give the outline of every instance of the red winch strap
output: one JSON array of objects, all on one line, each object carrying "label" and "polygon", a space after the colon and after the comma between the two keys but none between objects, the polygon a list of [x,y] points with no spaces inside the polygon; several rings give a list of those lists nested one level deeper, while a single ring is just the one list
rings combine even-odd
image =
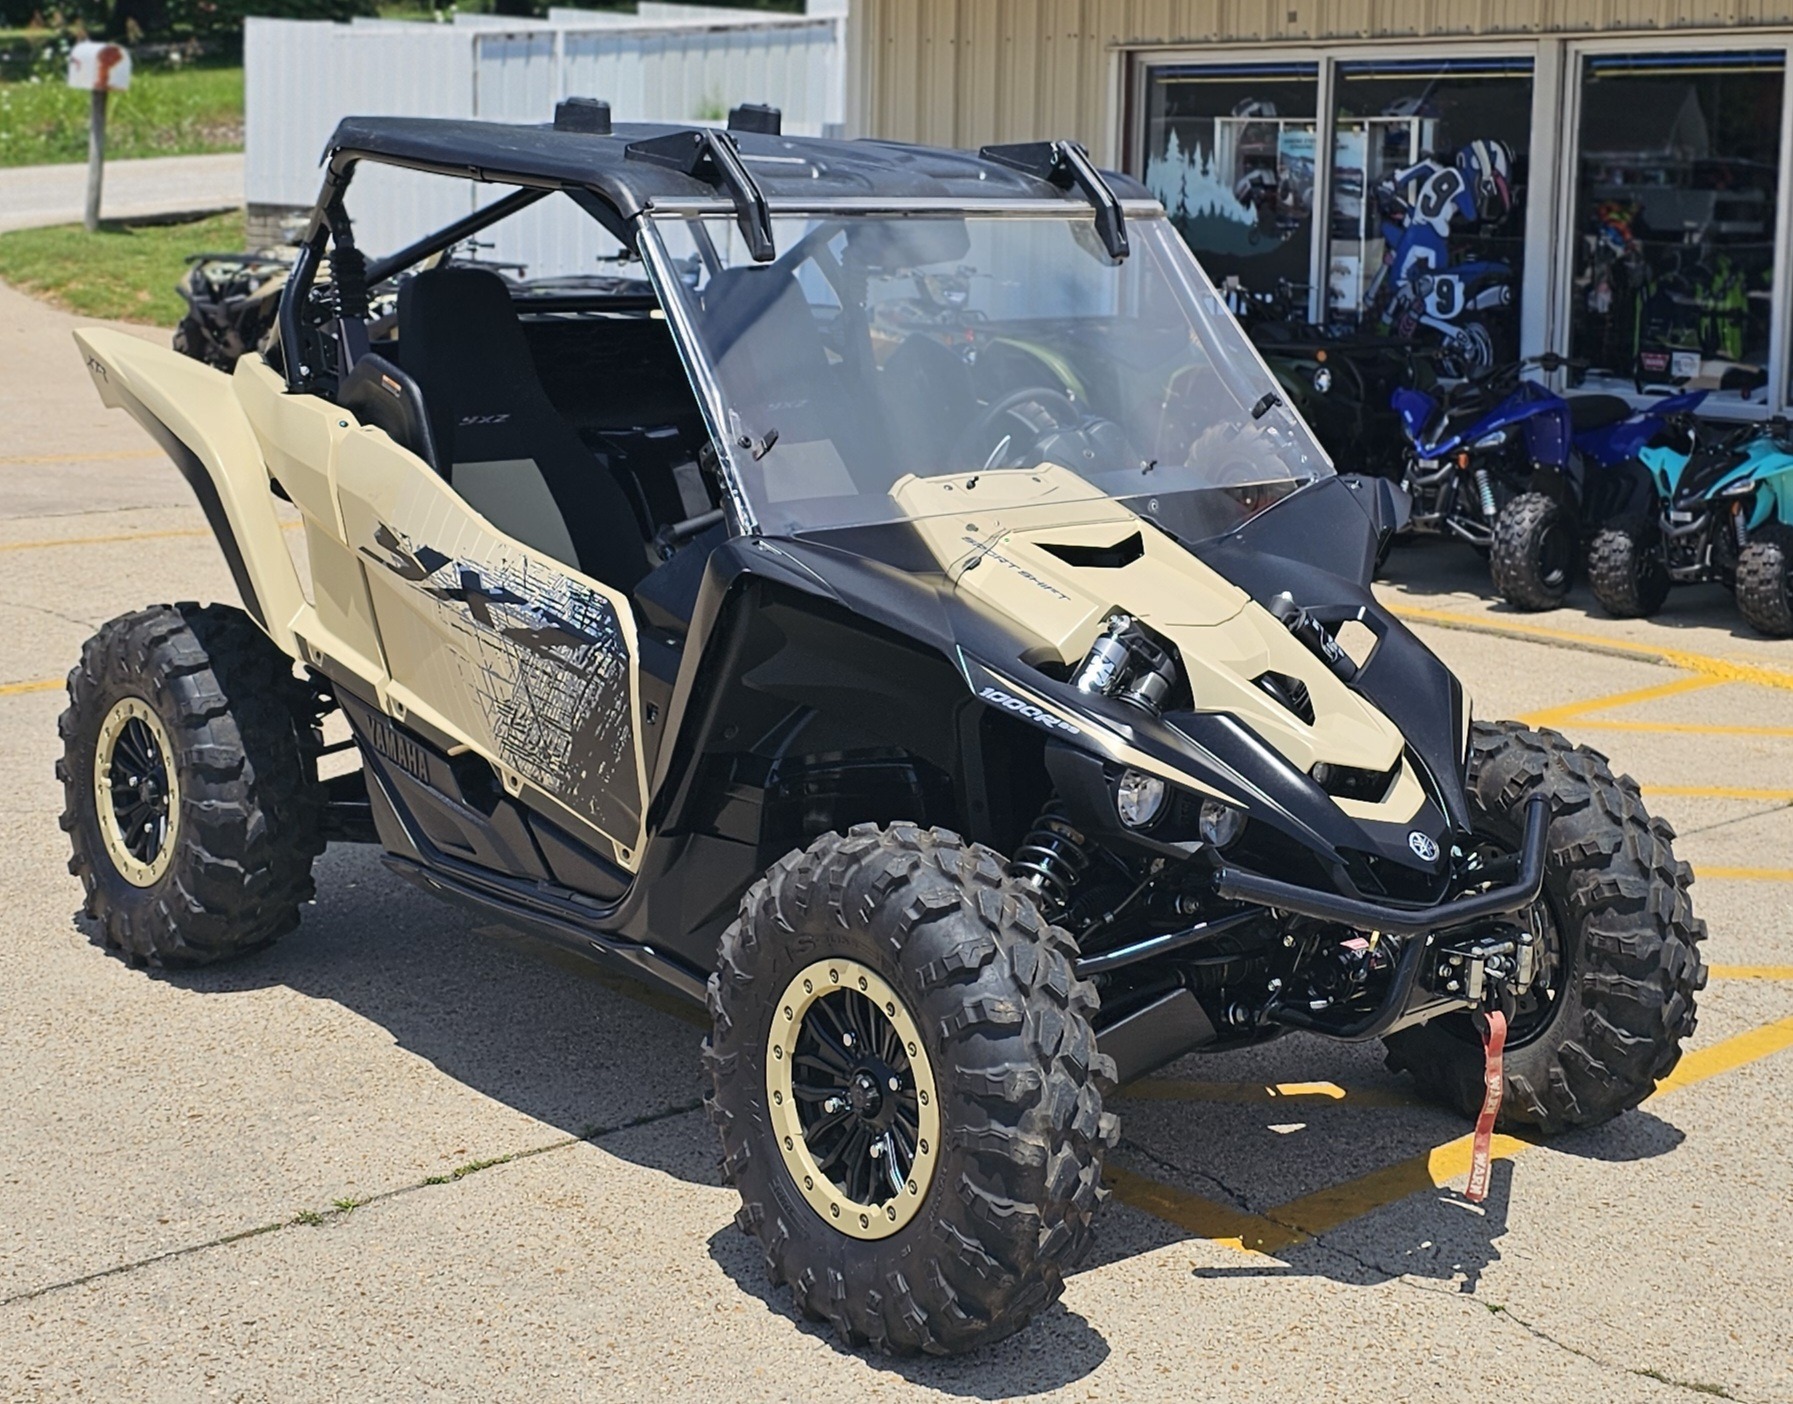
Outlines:
[{"label": "red winch strap", "polygon": [[1491,1142],[1494,1125],[1501,1105],[1504,1087],[1503,1056],[1507,1027],[1506,1015],[1498,1008],[1484,1015],[1484,1040],[1485,1052],[1484,1097],[1474,1134],[1472,1162],[1465,1194],[1470,1202],[1481,1203],[1487,1195],[1491,1171]]}]

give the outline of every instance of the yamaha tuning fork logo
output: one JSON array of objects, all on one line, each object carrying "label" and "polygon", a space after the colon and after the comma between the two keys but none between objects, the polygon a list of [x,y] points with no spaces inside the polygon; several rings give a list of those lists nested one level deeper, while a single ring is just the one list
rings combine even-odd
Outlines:
[{"label": "yamaha tuning fork logo", "polygon": [[1428,863],[1434,862],[1438,858],[1440,851],[1439,846],[1430,836],[1419,830],[1410,831],[1408,840],[1410,848],[1421,861]]}]

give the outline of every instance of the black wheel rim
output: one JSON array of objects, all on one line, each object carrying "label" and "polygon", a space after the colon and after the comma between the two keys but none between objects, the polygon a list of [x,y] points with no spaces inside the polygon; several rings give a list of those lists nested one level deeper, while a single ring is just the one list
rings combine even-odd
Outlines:
[{"label": "black wheel rim", "polygon": [[914,1169],[921,1134],[919,1092],[900,1034],[885,1013],[867,995],[855,989],[837,989],[817,999],[805,1010],[797,1034],[791,1081],[804,1138],[818,1167],[847,1198],[863,1205],[901,1194]]},{"label": "black wheel rim", "polygon": [[1549,589],[1556,590],[1566,587],[1573,556],[1573,544],[1566,528],[1558,521],[1546,526],[1539,543],[1539,556],[1540,578]]},{"label": "black wheel rim", "polygon": [[169,838],[170,800],[167,759],[155,734],[141,718],[133,716],[126,720],[114,742],[108,764],[112,810],[124,848],[140,863],[151,867],[159,857]]}]

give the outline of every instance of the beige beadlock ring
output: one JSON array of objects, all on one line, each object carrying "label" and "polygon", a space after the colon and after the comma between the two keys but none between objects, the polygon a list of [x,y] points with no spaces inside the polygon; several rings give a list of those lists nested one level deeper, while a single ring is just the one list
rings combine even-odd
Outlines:
[{"label": "beige beadlock ring", "polygon": [[[155,710],[140,697],[126,696],[114,704],[101,723],[95,746],[92,773],[96,818],[102,841],[116,870],[128,882],[137,887],[151,887],[168,871],[177,844],[181,799],[175,756],[166,728]],[[145,862],[131,851],[113,797],[113,772],[119,741],[132,721],[142,724],[160,756],[165,779],[166,813],[156,847]]]},{"label": "beige beadlock ring", "polygon": [[[875,971],[853,960],[831,959],[809,964],[790,981],[774,1008],[765,1057],[768,1117],[785,1167],[800,1192],[822,1220],[848,1236],[864,1240],[882,1239],[899,1231],[920,1211],[938,1164],[940,1149],[939,1093],[918,1025],[898,993]],[[918,1134],[914,1159],[901,1191],[879,1203],[855,1201],[821,1169],[809,1145],[792,1086],[799,1037],[813,1005],[832,994],[848,990],[863,995],[897,1034],[917,1096]]]}]

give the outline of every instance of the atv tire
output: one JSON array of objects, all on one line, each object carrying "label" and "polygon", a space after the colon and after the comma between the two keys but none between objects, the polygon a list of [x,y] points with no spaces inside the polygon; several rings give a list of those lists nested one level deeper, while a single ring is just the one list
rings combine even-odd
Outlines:
[{"label": "atv tire", "polygon": [[113,620],[88,641],[68,680],[70,704],[58,722],[65,749],[55,768],[66,798],[61,823],[73,846],[69,867],[86,888],[86,909],[105,943],[139,964],[197,966],[265,946],[298,925],[300,904],[312,897],[311,863],[323,847],[312,695],[293,675],[291,663],[238,608],[183,604],[155,607]]},{"label": "atv tire", "polygon": [[[843,1343],[901,1354],[962,1352],[1008,1336],[1061,1295],[1064,1276],[1090,1245],[1104,1150],[1118,1139],[1118,1119],[1102,1110],[1115,1065],[1097,1051],[1090,1021],[1097,995],[1072,972],[1077,949],[1008,878],[997,854],[940,829],[862,824],[786,856],[746,894],[739,919],[725,932],[708,996],[714,1027],[703,1056],[712,1083],[705,1102],[722,1141],[724,1175],[742,1194],[737,1224],[759,1240],[772,1283],[788,1286],[805,1316],[829,1323]],[[931,1158],[925,1119],[884,1204],[885,1180],[853,1180],[855,1120],[882,1114],[885,1087],[914,1114],[935,1116]],[[859,1075],[823,1063],[895,1048],[898,1056],[873,1070],[875,1089],[850,1084],[851,1105],[796,1079],[798,1073],[834,1088]],[[867,980],[873,1004],[860,1003],[864,1037],[823,1044],[808,1028],[823,1028]]]},{"label": "atv tire", "polygon": [[[1551,732],[1507,722],[1475,724],[1468,777],[1472,809],[1487,835],[1516,850],[1521,841],[1527,804],[1537,794],[1548,798],[1551,815],[1543,903],[1555,940],[1539,982],[1549,981],[1553,995],[1514,1019],[1504,1057],[1505,1089],[1499,1123],[1504,1128],[1533,1127],[1547,1134],[1603,1122],[1641,1103],[1678,1062],[1682,1043],[1695,1028],[1695,995],[1707,978],[1696,947],[1706,933],[1690,904],[1691,869],[1672,855],[1673,828],[1649,816],[1630,777],[1615,777],[1603,756]],[[1422,1092],[1469,1117],[1483,1101],[1483,1051],[1468,1014],[1459,1012],[1388,1037],[1388,1066],[1412,1073]]]},{"label": "atv tire", "polygon": [[1610,615],[1617,618],[1651,617],[1661,609],[1670,593],[1671,581],[1654,526],[1637,525],[1604,527],[1594,538],[1588,557],[1588,581],[1597,600]]},{"label": "atv tire", "polygon": [[1779,638],[1793,636],[1793,529],[1776,521],[1757,529],[1739,555],[1736,573],[1736,593],[1739,610],[1746,622],[1763,634]]},{"label": "atv tire", "polygon": [[1514,497],[1496,518],[1490,552],[1490,572],[1497,591],[1516,608],[1533,612],[1558,608],[1567,596],[1574,570],[1577,545],[1573,523],[1558,501],[1539,493],[1527,492]]}]

